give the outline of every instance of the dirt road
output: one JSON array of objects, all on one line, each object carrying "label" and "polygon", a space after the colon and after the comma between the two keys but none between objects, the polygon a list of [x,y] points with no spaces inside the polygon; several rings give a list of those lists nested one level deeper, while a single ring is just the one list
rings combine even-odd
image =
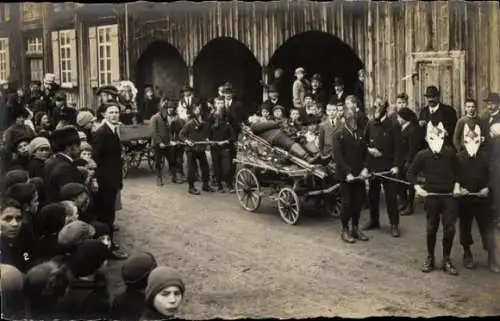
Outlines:
[{"label": "dirt road", "polygon": [[[456,277],[446,275],[440,270],[426,275],[419,271],[425,257],[425,219],[421,208],[416,215],[402,218],[402,238],[396,239],[391,237],[387,228],[369,233],[370,242],[348,245],[339,240],[339,221],[312,215],[302,220],[299,226],[289,226],[282,222],[272,203],[264,202],[258,214],[241,210],[234,194],[190,196],[185,185],[168,185],[156,188],[154,176],[142,174],[138,177],[127,178],[123,193],[123,210],[119,212],[118,222],[121,227],[119,234],[122,243],[130,252],[151,251],[160,263],[172,266],[180,270],[187,284],[186,300],[181,317],[192,319],[251,317],[270,317],[283,318],[328,316],[359,317],[393,315],[420,316],[455,315],[500,315],[500,278],[489,273],[486,267],[486,255],[483,251],[478,237],[474,248],[479,267],[473,271],[464,270],[461,265],[462,254],[456,238],[452,260],[459,269],[460,275]],[[442,248],[438,245],[437,258],[440,264]],[[364,222],[369,214],[365,211],[362,215]],[[384,216],[381,222],[385,226],[388,219]]]}]

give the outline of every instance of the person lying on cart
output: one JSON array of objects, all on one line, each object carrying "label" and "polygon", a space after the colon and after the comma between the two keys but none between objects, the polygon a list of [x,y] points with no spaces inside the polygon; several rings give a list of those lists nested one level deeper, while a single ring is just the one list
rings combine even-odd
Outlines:
[{"label": "person lying on cart", "polygon": [[318,150],[308,150],[292,139],[283,131],[280,122],[270,121],[258,116],[251,116],[248,120],[251,129],[254,134],[264,139],[272,145],[270,146],[281,148],[288,152],[292,155],[301,159],[311,164],[320,164],[325,162],[326,160],[322,158]]}]

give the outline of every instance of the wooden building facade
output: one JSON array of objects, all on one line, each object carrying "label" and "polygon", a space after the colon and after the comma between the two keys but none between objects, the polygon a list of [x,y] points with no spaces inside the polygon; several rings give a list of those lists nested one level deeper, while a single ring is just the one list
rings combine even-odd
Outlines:
[{"label": "wooden building facade", "polygon": [[[409,94],[412,106],[421,106],[423,102],[423,91],[427,85],[437,85],[442,91],[442,100],[460,110],[468,96],[482,101],[489,91],[500,91],[500,8],[498,2],[444,1],[425,2],[341,1],[323,2],[301,1],[249,2],[240,1],[207,2],[195,3],[181,1],[170,3],[87,4],[83,5],[67,4],[66,9],[52,10],[41,21],[41,31],[31,30],[43,36],[44,72],[56,72],[62,79],[63,73],[55,67],[60,66],[61,47],[54,44],[61,30],[73,30],[69,37],[70,47],[74,48],[70,86],[80,106],[92,105],[94,89],[101,84],[129,78],[140,88],[146,84],[153,84],[159,94],[177,97],[185,84],[190,83],[201,97],[206,98],[216,94],[218,85],[228,80],[248,104],[259,104],[262,92],[261,82],[267,82],[275,67],[283,68],[291,85],[294,68],[303,66],[310,76],[314,73],[321,73],[326,88],[330,90],[333,77],[344,77],[347,87],[355,81],[358,69],[366,69],[365,96],[368,105],[378,96],[387,97],[392,104],[397,93],[405,91]],[[20,63],[23,75],[16,78],[26,81],[27,59],[17,57],[26,50],[19,49],[18,31],[14,30],[21,23],[24,34],[28,29],[11,10],[11,15],[19,19],[7,25],[0,22],[0,41],[4,34],[13,39],[10,43],[11,74],[18,73]]]}]

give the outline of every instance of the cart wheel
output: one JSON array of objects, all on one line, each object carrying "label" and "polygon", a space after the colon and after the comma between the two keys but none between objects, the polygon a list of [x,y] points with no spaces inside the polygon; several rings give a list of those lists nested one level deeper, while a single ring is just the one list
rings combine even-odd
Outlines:
[{"label": "cart wheel", "polygon": [[241,206],[246,210],[252,212],[256,211],[259,207],[261,202],[260,189],[260,185],[257,178],[254,173],[250,170],[245,168],[241,168],[236,174],[235,187],[236,194]]},{"label": "cart wheel", "polygon": [[339,193],[334,193],[327,199],[325,199],[325,207],[327,214],[334,218],[339,218],[340,216],[341,211],[342,207],[341,197],[340,197]]},{"label": "cart wheel", "polygon": [[130,154],[130,167],[132,168],[136,168],[136,169],[140,167],[141,161],[141,153],[136,151],[132,151]]},{"label": "cart wheel", "polygon": [[278,196],[278,209],[280,214],[282,218],[287,224],[294,225],[297,223],[300,215],[300,204],[299,199],[295,191],[292,188],[286,187],[279,191]]}]

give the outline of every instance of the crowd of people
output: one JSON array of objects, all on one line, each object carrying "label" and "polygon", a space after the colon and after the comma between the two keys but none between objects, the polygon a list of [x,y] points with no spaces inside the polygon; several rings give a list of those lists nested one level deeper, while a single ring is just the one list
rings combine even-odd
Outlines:
[{"label": "crowd of people", "polygon": [[[458,120],[455,108],[441,103],[439,90],[434,86],[428,87],[425,94],[427,103],[418,116],[408,105],[408,96],[404,93],[397,95],[395,106],[389,106],[388,100],[377,97],[373,105],[365,109],[362,69],[352,92],[346,92],[342,78],[335,78],[331,96],[324,87],[318,73],[307,79],[305,68],[296,68],[290,104],[282,103],[282,70],[277,70],[272,81],[267,86],[268,97],[259,108],[244,106],[237,99],[230,83],[221,84],[214,98],[203,101],[195,96],[193,87],[185,86],[178,101],[163,97],[156,97],[151,86],[145,88],[145,98],[136,104],[137,89],[130,81],[98,89],[99,107],[74,109],[51,75],[47,74],[43,83],[32,82],[28,91],[2,89],[2,114],[11,121],[5,124],[2,138],[1,215],[2,311],[4,301],[13,303],[7,311],[13,315],[31,316],[82,315],[103,318],[120,315],[119,319],[133,315],[132,319],[172,316],[182,301],[185,286],[177,272],[167,267],[158,267],[151,253],[142,253],[129,257],[116,240],[115,212],[120,209],[120,192],[123,187],[121,126],[148,121],[156,160],[157,184],[184,183],[184,155],[187,160],[187,184],[189,194],[201,195],[194,183],[201,180],[203,192],[234,192],[235,164],[238,137],[244,125],[274,146],[285,148],[291,154],[315,166],[334,165],[336,177],[340,183],[342,240],[349,244],[370,239],[362,231],[380,228],[379,198],[383,186],[392,237],[400,237],[400,216],[413,215],[415,194],[424,197],[427,216],[427,256],[421,271],[429,272],[435,269],[435,245],[440,219],[443,223],[443,270],[450,275],[458,275],[450,257],[458,219],[464,268],[474,269],[472,250],[472,219],[477,221],[484,249],[488,252],[488,266],[493,273],[500,273],[495,255],[494,220],[500,209],[500,96],[493,92],[484,99],[489,113],[487,118],[479,118],[477,101],[468,98],[464,105],[465,115]],[[106,283],[106,263],[108,259],[123,260],[122,277],[129,288],[111,302]],[[370,218],[368,225],[360,229],[359,222],[363,204],[369,208]],[[165,178],[163,165],[165,158],[169,174]],[[211,155],[211,169],[206,153]]]},{"label": "crowd of people", "polygon": [[[11,319],[91,319],[148,320],[172,318],[182,302],[185,286],[178,272],[168,266],[159,266],[151,253],[141,253],[130,256],[119,246],[114,234],[118,228],[114,223],[120,192],[123,187],[121,165],[121,143],[117,129],[120,123],[134,123],[138,117],[132,101],[134,87],[127,81],[118,86],[101,88],[98,93],[102,99],[97,111],[89,108],[76,109],[66,103],[66,97],[54,82],[54,76],[48,73],[43,84],[32,82],[28,96],[23,96],[22,90],[2,89],[2,114],[9,119],[2,136],[2,158],[0,216],[0,245],[2,318]],[[111,296],[107,260],[124,260],[121,270],[126,289],[123,293]]]}]

